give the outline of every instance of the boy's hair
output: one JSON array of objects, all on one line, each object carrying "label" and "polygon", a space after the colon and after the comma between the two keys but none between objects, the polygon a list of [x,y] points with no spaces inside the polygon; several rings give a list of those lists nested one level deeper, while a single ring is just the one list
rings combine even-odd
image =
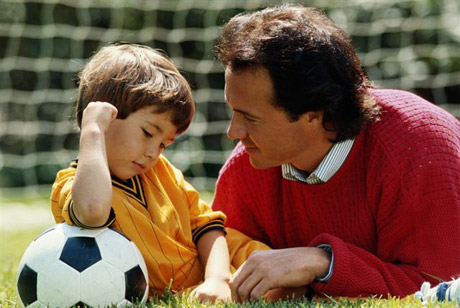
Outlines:
[{"label": "boy's hair", "polygon": [[249,13],[242,13],[230,19],[223,29],[216,43],[215,50],[218,58],[226,68],[234,72],[261,67],[268,70],[274,90],[272,104],[286,113],[292,121],[298,120],[301,115],[309,111],[324,111],[323,126],[328,130],[338,131],[338,137],[334,142],[347,138],[353,138],[358,134],[365,123],[377,117],[379,112],[379,107],[366,91],[373,87],[362,68],[349,36],[324,14],[318,10],[297,5],[283,5]]},{"label": "boy's hair", "polygon": [[79,75],[79,89],[76,110],[76,118],[78,126],[81,127],[83,111],[90,102],[101,101],[110,103],[118,109],[117,119],[125,119],[130,114],[143,107],[150,106],[155,106],[155,113],[171,112],[171,122],[177,127],[177,133],[179,134],[186,130],[191,122],[194,112],[194,105],[190,87],[188,83],[169,59],[158,51],[146,46],[131,44],[114,44],[102,48],[92,56]]}]

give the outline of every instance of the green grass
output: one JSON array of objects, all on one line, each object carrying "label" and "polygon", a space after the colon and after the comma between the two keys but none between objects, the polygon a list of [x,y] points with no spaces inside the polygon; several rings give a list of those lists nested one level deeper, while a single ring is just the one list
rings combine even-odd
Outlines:
[{"label": "green grass", "polygon": [[[254,308],[263,307],[297,307],[301,308],[305,307],[380,307],[384,308],[389,307],[393,308],[398,307],[456,307],[455,303],[439,303],[422,306],[420,302],[415,302],[411,296],[400,300],[395,298],[385,300],[376,298],[372,298],[351,300],[347,299],[329,300],[324,300],[317,302],[310,302],[306,300],[290,301],[282,301],[275,303],[266,303],[262,301],[257,301],[244,304],[235,304],[229,303],[225,304],[205,305],[192,301],[184,296],[178,296],[168,293],[165,296],[151,300],[146,305],[136,305],[135,308],[146,307],[225,307],[227,308],[240,307]],[[16,296],[15,283],[18,266],[23,253],[31,241],[33,241],[47,226],[38,226],[27,228],[20,230],[3,227],[3,215],[0,227],[0,258],[1,262],[0,275],[0,308],[14,308],[19,307],[18,301]],[[31,207],[36,206],[47,207],[46,202],[25,202]],[[0,210],[5,209],[9,204],[2,198]],[[17,204],[21,200],[15,200],[10,204]]]},{"label": "green grass", "polygon": [[[259,301],[243,304],[228,304],[204,305],[191,301],[184,296],[175,296],[168,292],[165,296],[150,301],[145,305],[137,305],[137,307],[212,307],[245,307],[249,308],[264,307],[299,307],[371,307],[425,307],[418,303],[413,301],[412,296],[401,300],[397,299],[391,299],[385,300],[373,298],[352,300],[345,299],[335,300],[325,300],[318,302],[310,302],[306,300],[292,301],[282,301],[275,303],[266,303]],[[1,237],[1,260],[0,283],[0,307],[5,308],[14,308],[19,307],[16,295],[15,286],[15,282],[18,265],[23,253],[29,244],[44,229],[40,228],[19,231],[6,231],[2,230]],[[456,307],[455,303],[439,303],[426,306],[427,307]]]}]

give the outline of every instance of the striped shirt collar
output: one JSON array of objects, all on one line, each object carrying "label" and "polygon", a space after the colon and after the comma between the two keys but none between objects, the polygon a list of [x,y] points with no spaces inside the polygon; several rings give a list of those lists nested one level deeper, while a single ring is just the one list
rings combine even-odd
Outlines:
[{"label": "striped shirt collar", "polygon": [[310,174],[304,171],[298,169],[289,163],[281,165],[283,178],[289,180],[300,181],[309,184],[319,184],[326,183],[340,168],[343,164],[351,149],[356,138],[352,139],[348,139],[334,144],[328,153],[314,171]]}]

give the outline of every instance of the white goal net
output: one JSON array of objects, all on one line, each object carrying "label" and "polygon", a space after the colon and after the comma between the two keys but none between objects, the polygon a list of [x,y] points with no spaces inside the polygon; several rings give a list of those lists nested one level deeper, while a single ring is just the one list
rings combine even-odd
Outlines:
[{"label": "white goal net", "polygon": [[[164,50],[192,84],[197,110],[193,123],[186,133],[166,154],[196,188],[202,190],[213,190],[218,171],[235,144],[225,135],[230,115],[225,103],[223,93],[224,81],[222,67],[215,61],[212,49],[221,26],[231,17],[240,12],[255,10],[281,1],[241,0],[163,0],[0,0],[0,147],[0,184],[2,189],[18,188],[22,192],[35,194],[42,189],[49,189],[57,171],[77,156],[78,132],[72,118],[76,92],[76,75],[90,55],[100,47],[110,42],[125,41],[144,44]],[[410,90],[433,102],[446,108],[459,117],[460,91],[460,0],[331,0],[296,1],[322,9],[351,35],[367,72],[377,85]]]}]

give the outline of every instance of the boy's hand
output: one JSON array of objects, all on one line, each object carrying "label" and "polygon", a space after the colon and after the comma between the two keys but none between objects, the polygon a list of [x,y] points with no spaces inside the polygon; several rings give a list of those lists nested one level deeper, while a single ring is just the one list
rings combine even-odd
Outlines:
[{"label": "boy's hand", "polygon": [[191,297],[198,299],[202,303],[207,303],[205,302],[213,303],[216,301],[231,302],[231,291],[228,283],[225,279],[219,278],[207,278],[204,282],[191,292]]},{"label": "boy's hand", "polygon": [[81,128],[84,128],[95,124],[105,133],[108,129],[112,121],[116,119],[118,112],[117,108],[111,104],[106,102],[90,102],[85,109],[83,113]]}]

